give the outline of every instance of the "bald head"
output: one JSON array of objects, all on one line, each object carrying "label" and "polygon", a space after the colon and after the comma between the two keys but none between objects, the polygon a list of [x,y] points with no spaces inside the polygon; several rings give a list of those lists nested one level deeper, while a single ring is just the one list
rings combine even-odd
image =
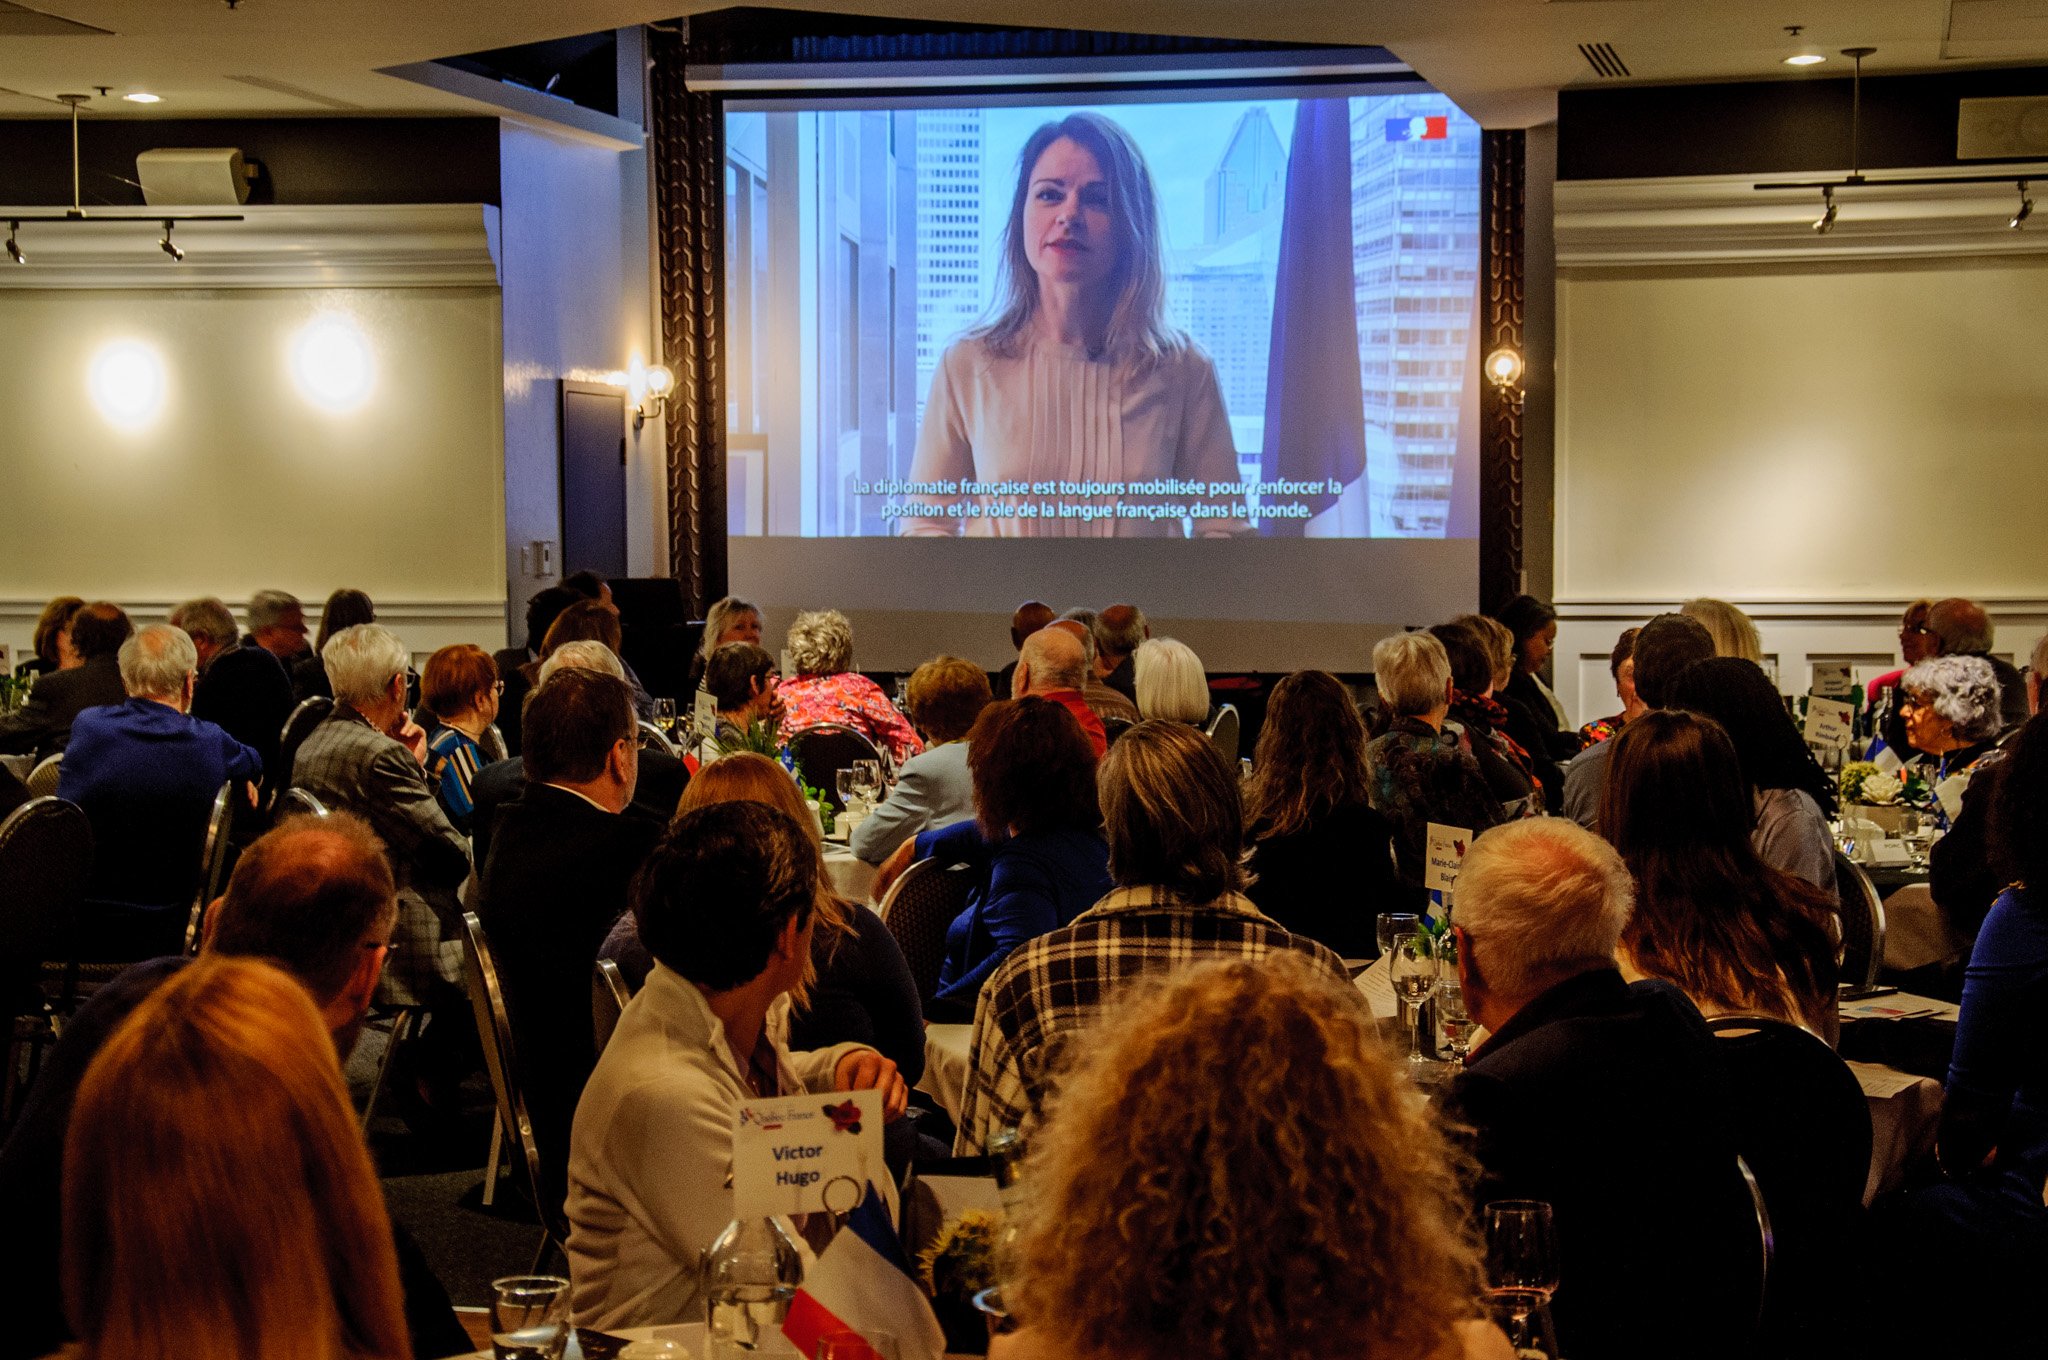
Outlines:
[{"label": "bald head", "polygon": [[1082,644],[1084,666],[1092,668],[1096,658],[1096,647],[1091,627],[1090,620],[1066,616],[1048,626],[1068,633]]},{"label": "bald head", "polygon": [[1083,688],[1087,656],[1080,638],[1063,626],[1050,625],[1026,638],[1020,650],[1020,662],[1013,679],[1013,697]]},{"label": "bald head", "polygon": [[1043,601],[1032,600],[1019,605],[1013,614],[1011,625],[1012,644],[1021,651],[1027,638],[1041,630],[1055,619],[1055,611]]},{"label": "bald head", "polygon": [[1938,638],[1940,654],[1975,654],[1989,651],[1995,640],[1995,628],[1986,610],[1974,601],[1959,596],[1938,601],[1928,609],[1925,626]]}]

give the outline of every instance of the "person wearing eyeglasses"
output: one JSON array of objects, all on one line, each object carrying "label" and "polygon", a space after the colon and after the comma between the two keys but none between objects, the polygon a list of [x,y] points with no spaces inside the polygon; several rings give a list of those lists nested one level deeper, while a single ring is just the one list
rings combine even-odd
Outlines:
[{"label": "person wearing eyeglasses", "polygon": [[422,678],[421,705],[441,723],[428,742],[425,769],[439,803],[457,829],[468,835],[472,829],[474,809],[472,785],[478,769],[487,761],[481,744],[497,716],[504,686],[491,655],[468,643],[439,648],[429,659]]}]

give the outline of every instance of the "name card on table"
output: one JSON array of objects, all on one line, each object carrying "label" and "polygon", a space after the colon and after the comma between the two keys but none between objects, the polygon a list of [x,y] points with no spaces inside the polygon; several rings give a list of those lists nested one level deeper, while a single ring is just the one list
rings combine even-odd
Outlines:
[{"label": "name card on table", "polygon": [[879,1091],[864,1091],[795,1096],[743,1103],[735,1120],[733,1172],[734,1216],[740,1218],[850,1211],[860,1202],[870,1181],[881,1185],[888,1175],[883,1162],[883,1106]]},{"label": "name card on table", "polygon": [[700,739],[707,739],[714,735],[716,728],[716,705],[714,697],[701,687],[694,695],[693,726],[696,737]]},{"label": "name card on table", "polygon": [[1852,665],[1848,662],[1815,662],[1812,668],[1812,682],[1810,693],[1815,696],[1833,699],[1852,699],[1856,691]]},{"label": "name card on table", "polygon": [[1842,749],[1849,746],[1854,736],[1854,704],[1826,698],[1815,697],[1809,700],[1805,721],[1804,738],[1808,744],[1826,749]]},{"label": "name card on table", "polygon": [[1868,862],[1873,865],[1906,865],[1912,862],[1911,848],[1903,840],[1881,837],[1864,843],[1868,852]]},{"label": "name card on table", "polygon": [[1470,830],[1431,822],[1426,827],[1424,886],[1430,897],[1429,915],[1436,921],[1446,920],[1451,909],[1454,886],[1473,835]]}]

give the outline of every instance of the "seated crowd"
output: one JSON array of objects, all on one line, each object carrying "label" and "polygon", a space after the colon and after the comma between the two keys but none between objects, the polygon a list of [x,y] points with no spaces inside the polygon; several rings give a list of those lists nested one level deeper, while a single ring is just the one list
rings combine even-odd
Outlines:
[{"label": "seated crowd", "polygon": [[[1899,633],[1906,666],[1870,687],[1877,758],[1938,788],[1932,895],[1971,938],[1936,1153],[1900,1193],[1826,1217],[1776,1205],[1786,1280],[1824,1254],[1897,1314],[1885,1336],[1850,1329],[1859,1296],[1785,1301],[1756,1270],[1757,1204],[1785,1194],[1754,1075],[1717,1036],[1731,1025],[1802,1037],[1806,1059],[1837,1070],[1845,942],[1835,787],[1775,685],[1755,625],[1726,602],[1699,598],[1623,631],[1607,661],[1621,709],[1578,726],[1545,682],[1557,616],[1532,597],[1377,641],[1369,687],[1305,670],[1270,687],[1245,761],[1199,656],[1126,603],[1064,611],[1029,600],[1010,619],[1015,660],[998,672],[943,654],[910,671],[896,701],[854,666],[853,625],[834,609],[797,614],[777,666],[756,605],[718,600],[688,674],[704,722],[680,750],[647,732],[655,701],[626,662],[608,583],[585,572],[533,598],[524,648],[440,647],[420,664],[359,590],[329,596],[312,650],[304,607],[281,590],[253,596],[244,637],[221,600],[197,598],[139,629],[112,603],[55,599],[37,626],[29,700],[0,719],[0,752],[59,757],[56,796],[81,808],[96,845],[77,935],[83,956],[122,965],[66,1018],[0,1149],[0,1216],[36,1244],[0,1356],[173,1356],[198,1331],[241,1335],[243,1355],[443,1356],[470,1348],[422,1254],[387,1212],[340,1073],[372,1008],[411,1017],[386,1087],[419,1137],[449,1140],[485,1045],[463,977],[464,930],[489,943],[534,1146],[542,1221],[563,1233],[577,1324],[611,1330],[701,1318],[705,1253],[733,1217],[732,1128],[742,1102],[801,1091],[878,1090],[890,1168],[985,1152],[1008,1129],[1027,1141],[1020,1218],[1004,1264],[1008,1357],[1501,1356],[1478,1225],[1490,1201],[1539,1200],[1554,1208],[1562,1270],[1551,1316],[1566,1356],[1721,1355],[1946,1344],[2017,1318],[2029,1273],[2048,1263],[2048,1083],[2032,1027],[2048,997],[2048,922],[2029,894],[2048,841],[2048,721],[2038,717],[2047,637],[2024,675],[1993,655],[1990,618],[1967,599],[1916,602]],[[1379,954],[1382,915],[1435,912],[1478,1046],[1432,1102],[1416,1099],[1352,977]],[[790,768],[792,736],[823,724],[851,730],[891,777],[838,847]],[[949,875],[961,896],[942,934],[904,944],[886,911],[912,881]],[[922,1090],[929,1024],[968,1026],[965,1083],[944,1109]],[[202,850],[218,806],[233,810],[234,870],[208,904]],[[1469,843],[1449,909],[1433,895],[1432,826]],[[632,996],[601,1046],[590,999],[601,959]],[[1945,1295],[1885,1264],[1886,1247],[1937,1257]],[[808,1259],[833,1230],[822,1214],[783,1225]],[[7,774],[0,817],[27,797]]]}]

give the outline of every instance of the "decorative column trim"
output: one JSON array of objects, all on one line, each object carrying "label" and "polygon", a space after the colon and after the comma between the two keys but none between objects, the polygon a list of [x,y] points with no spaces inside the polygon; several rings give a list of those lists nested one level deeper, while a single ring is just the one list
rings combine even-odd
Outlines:
[{"label": "decorative column trim", "polygon": [[[1524,326],[1524,279],[1525,133],[1519,129],[1484,132],[1481,151],[1482,211],[1485,256],[1482,273],[1482,356],[1504,346],[1526,356]],[[1524,537],[1523,414],[1521,398],[1481,382],[1480,551],[1480,602],[1482,609],[1496,609],[1524,590]]]}]

